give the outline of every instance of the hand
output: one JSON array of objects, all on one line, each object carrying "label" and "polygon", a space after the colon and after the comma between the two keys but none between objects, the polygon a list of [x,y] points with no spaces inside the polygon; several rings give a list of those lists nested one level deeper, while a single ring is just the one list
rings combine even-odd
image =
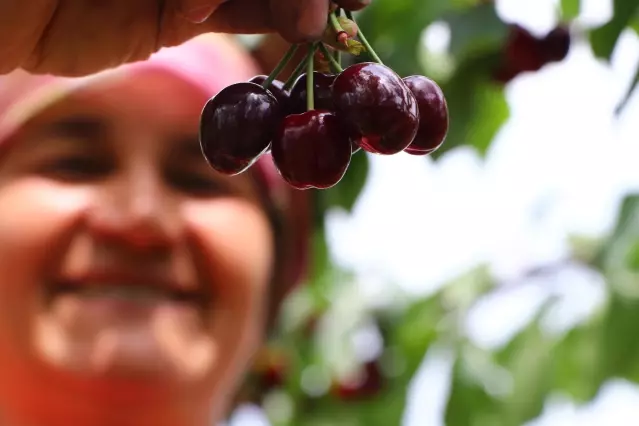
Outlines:
[{"label": "hand", "polygon": [[77,0],[1,0],[0,8],[0,74],[6,74],[19,67],[33,73],[48,73],[66,76],[86,75],[129,62],[145,59],[162,47],[178,45],[202,33],[213,32],[248,34],[278,32],[290,42],[298,42],[320,38],[325,27],[329,4],[328,0]]}]

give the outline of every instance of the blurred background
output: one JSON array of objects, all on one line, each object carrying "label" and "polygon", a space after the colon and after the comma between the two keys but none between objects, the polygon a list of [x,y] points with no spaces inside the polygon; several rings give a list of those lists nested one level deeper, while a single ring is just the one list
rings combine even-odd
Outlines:
[{"label": "blurred background", "polygon": [[[384,62],[403,76],[422,73],[436,80],[446,92],[450,111],[450,131],[445,145],[430,157],[356,155],[345,179],[333,189],[316,193],[317,204],[314,266],[308,284],[291,296],[277,331],[258,362],[229,426],[546,426],[639,425],[639,306],[639,98],[632,90],[639,77],[639,0],[373,0],[372,6],[356,16],[361,28]],[[283,41],[272,36],[243,38],[268,73],[287,48]],[[566,29],[570,32],[570,48],[565,55],[565,41],[545,42]]]}]

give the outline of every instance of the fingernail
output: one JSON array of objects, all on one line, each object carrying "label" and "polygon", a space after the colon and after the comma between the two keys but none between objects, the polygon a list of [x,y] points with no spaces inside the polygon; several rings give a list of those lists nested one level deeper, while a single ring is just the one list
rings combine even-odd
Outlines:
[{"label": "fingernail", "polygon": [[215,7],[210,5],[195,8],[184,14],[185,18],[192,22],[197,24],[202,23],[208,19],[215,9]]}]

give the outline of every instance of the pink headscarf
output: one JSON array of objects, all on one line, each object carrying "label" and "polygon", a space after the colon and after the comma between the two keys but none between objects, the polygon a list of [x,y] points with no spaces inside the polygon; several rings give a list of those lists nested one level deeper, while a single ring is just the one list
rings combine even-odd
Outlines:
[{"label": "pink headscarf", "polygon": [[[7,147],[6,140],[30,118],[45,108],[78,88],[98,82],[103,79],[130,78],[138,73],[153,70],[169,72],[199,89],[209,98],[230,84],[247,80],[259,73],[257,67],[245,50],[230,36],[218,34],[206,34],[177,47],[162,49],[146,61],[126,65],[87,77],[77,78],[64,78],[47,75],[32,75],[20,70],[0,77],[0,154]],[[307,192],[292,189],[280,178],[269,155],[265,155],[252,167],[251,171],[257,182],[267,194],[268,199],[282,218],[285,227],[284,268],[273,292],[272,309],[276,309],[288,291],[305,277],[308,252],[310,208]]]}]

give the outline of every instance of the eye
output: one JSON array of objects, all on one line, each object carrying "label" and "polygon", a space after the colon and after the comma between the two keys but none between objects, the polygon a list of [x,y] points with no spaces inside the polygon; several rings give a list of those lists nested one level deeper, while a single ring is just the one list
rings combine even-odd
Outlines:
[{"label": "eye", "polygon": [[167,174],[167,180],[172,187],[188,195],[199,197],[207,197],[218,196],[222,194],[228,193],[228,188],[220,180],[209,174],[195,171],[172,171]]},{"label": "eye", "polygon": [[97,180],[106,176],[112,169],[112,165],[107,161],[96,156],[84,154],[66,154],[47,160],[42,166],[39,171],[42,175],[58,180],[68,182],[84,182]]}]

